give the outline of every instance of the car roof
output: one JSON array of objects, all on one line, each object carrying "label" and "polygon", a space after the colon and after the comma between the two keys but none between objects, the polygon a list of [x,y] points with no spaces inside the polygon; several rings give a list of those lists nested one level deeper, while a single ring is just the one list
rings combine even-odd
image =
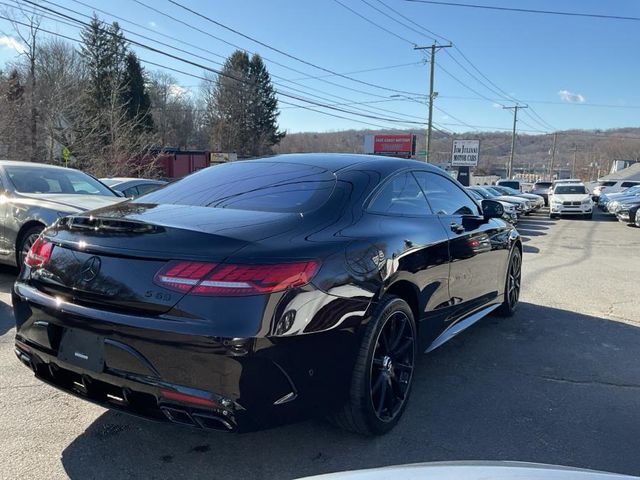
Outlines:
[{"label": "car roof", "polygon": [[422,161],[377,155],[353,154],[329,153],[306,153],[304,154],[283,154],[242,161],[245,162],[273,162],[296,163],[324,168],[334,173],[357,166],[358,168],[367,167],[383,172],[389,172],[404,168],[410,168],[428,170],[435,172],[447,174],[444,170]]},{"label": "car roof", "polygon": [[17,166],[31,168],[45,168],[65,170],[71,170],[78,171],[75,169],[69,168],[56,165],[41,163],[24,161],[8,160],[0,160],[0,166]]}]

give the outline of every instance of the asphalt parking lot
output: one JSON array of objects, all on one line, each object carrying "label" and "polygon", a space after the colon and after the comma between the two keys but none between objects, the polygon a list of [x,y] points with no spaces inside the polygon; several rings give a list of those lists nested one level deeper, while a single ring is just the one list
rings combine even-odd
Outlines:
[{"label": "asphalt parking lot", "polygon": [[640,475],[640,293],[636,279],[640,278],[640,231],[597,214],[592,221],[573,219],[550,220],[542,213],[524,219],[518,227],[525,242],[523,290],[519,312],[511,319],[489,317],[433,353],[421,357],[412,397],[404,418],[395,430],[381,438],[365,438],[343,432],[321,421],[310,421],[277,429],[242,435],[228,435],[147,422],[91,405],[38,382],[13,354],[13,325],[9,293],[16,272],[0,269],[0,478],[6,478],[267,478],[283,479],[342,470],[426,461],[477,460],[512,460],[549,463]]}]

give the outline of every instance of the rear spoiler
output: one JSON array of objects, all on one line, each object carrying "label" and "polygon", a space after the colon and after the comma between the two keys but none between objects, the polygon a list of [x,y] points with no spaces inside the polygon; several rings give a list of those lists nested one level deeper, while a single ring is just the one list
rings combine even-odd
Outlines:
[{"label": "rear spoiler", "polygon": [[120,219],[97,217],[91,215],[89,216],[68,216],[61,219],[57,222],[58,227],[70,230],[97,231],[108,231],[114,233],[138,234],[139,233],[158,233],[165,230],[163,227],[129,219]]}]

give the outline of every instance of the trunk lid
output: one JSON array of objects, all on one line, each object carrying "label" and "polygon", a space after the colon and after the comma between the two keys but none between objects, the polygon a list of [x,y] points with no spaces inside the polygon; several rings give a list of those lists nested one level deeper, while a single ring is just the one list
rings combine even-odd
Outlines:
[{"label": "trunk lid", "polygon": [[76,303],[109,309],[158,314],[168,311],[186,294],[167,289],[154,283],[154,276],[172,260],[188,260],[204,263],[219,263],[249,243],[283,233],[294,227],[300,220],[299,215],[172,205],[151,205],[128,202],[81,215],[66,217],[46,231],[46,238],[55,244],[50,258],[45,267],[32,271],[32,279],[40,289],[50,294],[64,297]]}]

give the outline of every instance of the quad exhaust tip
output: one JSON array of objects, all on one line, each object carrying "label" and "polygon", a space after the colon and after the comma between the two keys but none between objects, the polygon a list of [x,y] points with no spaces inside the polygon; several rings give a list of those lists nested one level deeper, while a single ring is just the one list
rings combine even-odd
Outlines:
[{"label": "quad exhaust tip", "polygon": [[186,410],[170,407],[162,406],[161,410],[168,420],[174,423],[206,429],[231,432],[235,430],[235,428],[232,424],[229,419],[223,417],[222,415],[210,413],[200,413],[190,412]]}]

